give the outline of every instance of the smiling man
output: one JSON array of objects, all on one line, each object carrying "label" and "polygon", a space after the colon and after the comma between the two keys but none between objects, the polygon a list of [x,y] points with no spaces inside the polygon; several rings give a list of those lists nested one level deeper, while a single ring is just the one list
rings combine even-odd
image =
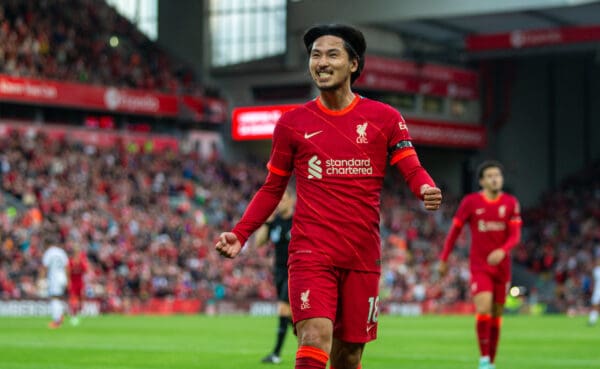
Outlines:
[{"label": "smiling man", "polygon": [[290,305],[299,346],[296,355],[296,369],[324,369],[331,358],[331,369],[359,369],[365,343],[376,338],[378,315],[378,289],[381,259],[379,220],[380,193],[388,163],[400,171],[414,194],[422,200],[427,210],[438,210],[442,197],[441,191],[422,167],[411,142],[406,123],[398,111],[385,104],[364,98],[352,92],[351,85],[359,76],[364,65],[365,41],[361,31],[345,25],[321,25],[309,29],[304,36],[310,74],[320,93],[317,98],[283,115],[275,127],[271,155],[268,165],[269,173],[265,183],[251,201],[243,217],[231,232],[222,233],[215,247],[224,257],[235,257],[251,234],[262,225],[276,207],[292,174],[296,176],[297,201],[290,240],[288,264]]}]

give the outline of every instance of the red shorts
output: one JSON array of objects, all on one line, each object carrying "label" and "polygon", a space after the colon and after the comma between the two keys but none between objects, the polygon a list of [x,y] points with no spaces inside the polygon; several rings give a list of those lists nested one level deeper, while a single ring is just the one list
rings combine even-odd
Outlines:
[{"label": "red shorts", "polygon": [[496,275],[483,271],[471,271],[471,295],[474,296],[482,292],[492,292],[493,296],[493,302],[495,303],[504,305],[510,284],[510,278]]},{"label": "red shorts", "polygon": [[375,339],[377,334],[379,278],[381,273],[350,270],[318,264],[313,261],[296,260],[289,265],[289,277],[288,282],[290,303],[294,324],[305,319],[322,317],[330,319],[333,323],[333,337],[346,342],[364,343]]}]

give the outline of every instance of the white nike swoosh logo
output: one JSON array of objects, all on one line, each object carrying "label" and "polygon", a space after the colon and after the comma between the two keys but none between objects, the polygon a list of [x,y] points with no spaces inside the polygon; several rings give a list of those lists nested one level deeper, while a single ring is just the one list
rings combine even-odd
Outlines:
[{"label": "white nike swoosh logo", "polygon": [[306,139],[308,139],[319,134],[323,132],[321,129],[320,131],[318,131],[311,133],[310,134],[305,132],[304,137]]}]

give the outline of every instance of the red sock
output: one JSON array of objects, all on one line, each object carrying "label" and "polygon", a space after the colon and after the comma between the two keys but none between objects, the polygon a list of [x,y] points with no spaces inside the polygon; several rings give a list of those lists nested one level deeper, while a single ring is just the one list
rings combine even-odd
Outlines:
[{"label": "red sock", "polygon": [[488,314],[476,314],[476,328],[480,351],[482,357],[490,355],[490,342],[491,320],[491,316]]},{"label": "red sock", "polygon": [[296,354],[296,362],[295,369],[325,369],[329,358],[329,355],[324,351],[318,348],[309,346],[300,346]]},{"label": "red sock", "polygon": [[500,331],[502,321],[502,317],[494,317],[491,319],[490,338],[490,351],[489,349],[490,357],[490,362],[493,363],[496,355],[499,341]]}]

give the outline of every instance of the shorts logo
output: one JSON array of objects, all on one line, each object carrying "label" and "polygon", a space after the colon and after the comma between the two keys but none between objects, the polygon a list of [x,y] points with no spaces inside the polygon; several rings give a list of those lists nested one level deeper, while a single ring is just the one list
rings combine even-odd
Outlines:
[{"label": "shorts logo", "polygon": [[356,131],[358,135],[356,142],[360,144],[364,144],[368,143],[368,141],[366,135],[366,131],[368,124],[368,122],[364,122],[363,124],[358,124],[356,128]]},{"label": "shorts logo", "polygon": [[301,303],[301,310],[303,310],[310,309],[311,307],[309,301],[309,299],[310,289],[307,290],[301,293],[301,297],[300,295]]},{"label": "shorts logo", "polygon": [[475,282],[471,284],[471,292],[474,293],[476,292],[478,287],[476,282]]},{"label": "shorts logo", "polygon": [[376,324],[370,324],[372,325],[368,325],[366,329],[367,334],[369,334],[372,329],[376,327]]},{"label": "shorts logo", "polygon": [[316,154],[309,159],[308,164],[308,179],[314,179],[312,178],[322,179],[322,174],[323,170],[321,166],[321,161],[317,156]]},{"label": "shorts logo", "polygon": [[399,124],[399,129],[402,130],[406,130],[408,129],[406,123],[402,121],[401,121],[397,124]]}]

